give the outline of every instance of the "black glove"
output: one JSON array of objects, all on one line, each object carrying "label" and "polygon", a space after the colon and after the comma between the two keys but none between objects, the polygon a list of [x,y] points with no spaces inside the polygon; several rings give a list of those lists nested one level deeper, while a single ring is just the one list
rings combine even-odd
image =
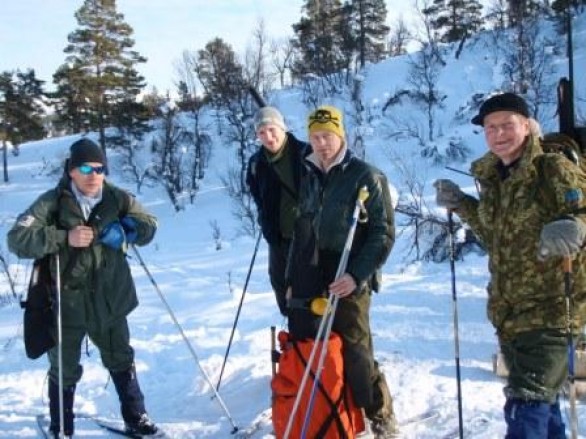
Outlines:
[{"label": "black glove", "polygon": [[541,261],[548,257],[557,256],[568,256],[580,252],[586,238],[586,225],[580,220],[569,217],[569,218],[557,220],[544,225],[541,232],[538,250],[538,257]]},{"label": "black glove", "polygon": [[450,210],[457,209],[465,195],[458,185],[449,179],[439,179],[434,182],[433,185],[436,189],[436,203],[440,206]]}]

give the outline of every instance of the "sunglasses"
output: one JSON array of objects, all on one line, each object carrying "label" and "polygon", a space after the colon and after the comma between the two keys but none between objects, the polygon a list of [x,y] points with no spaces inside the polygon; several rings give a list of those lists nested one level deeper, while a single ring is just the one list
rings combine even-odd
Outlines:
[{"label": "sunglasses", "polygon": [[91,166],[87,164],[83,164],[78,167],[79,172],[83,175],[89,175],[93,172],[94,172],[99,175],[102,175],[105,171],[106,167],[104,165],[98,166]]},{"label": "sunglasses", "polygon": [[337,127],[339,127],[339,121],[338,117],[332,115],[330,111],[326,110],[318,110],[308,118],[310,121],[308,127],[311,127],[314,123],[318,123],[322,124],[330,122],[334,124]]}]

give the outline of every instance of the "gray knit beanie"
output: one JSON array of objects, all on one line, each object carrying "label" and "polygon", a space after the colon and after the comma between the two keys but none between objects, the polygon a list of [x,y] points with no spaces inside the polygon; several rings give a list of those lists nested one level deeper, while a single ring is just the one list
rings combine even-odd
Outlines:
[{"label": "gray knit beanie", "polygon": [[285,131],[287,130],[282,114],[274,107],[263,107],[256,112],[254,119],[254,124],[255,130],[258,130],[262,125],[273,124],[281,128]]}]

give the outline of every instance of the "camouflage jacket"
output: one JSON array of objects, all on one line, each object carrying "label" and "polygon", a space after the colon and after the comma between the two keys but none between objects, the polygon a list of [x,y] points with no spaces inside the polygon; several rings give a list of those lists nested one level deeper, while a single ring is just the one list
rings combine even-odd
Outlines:
[{"label": "camouflage jacket", "polygon": [[[500,337],[508,338],[518,333],[541,328],[563,329],[567,328],[564,280],[561,257],[551,257],[541,263],[536,256],[542,227],[547,223],[565,216],[573,216],[585,222],[586,192],[586,176],[576,165],[560,154],[544,154],[538,139],[528,138],[522,157],[506,179],[502,179],[497,169],[499,158],[490,152],[472,164],[471,170],[479,185],[480,200],[467,195],[456,213],[468,224],[486,246],[489,255],[488,316]],[[573,292],[574,330],[584,324],[586,313],[586,254],[582,252],[573,258]]]},{"label": "camouflage jacket", "polygon": [[[40,258],[48,254],[59,254],[63,321],[67,325],[84,325],[99,330],[107,329],[113,322],[129,314],[139,303],[125,253],[100,244],[96,238],[88,248],[73,248],[68,245],[67,231],[84,224],[93,227],[96,235],[108,224],[125,215],[131,216],[137,223],[137,245],[144,245],[151,241],[157,228],[157,222],[130,194],[104,181],[101,201],[95,206],[89,219],[85,220],[75,196],[70,189],[68,177],[64,177],[58,186],[42,194],[18,219],[7,235],[8,248],[21,258]],[[56,269],[53,258],[52,271]]]}]

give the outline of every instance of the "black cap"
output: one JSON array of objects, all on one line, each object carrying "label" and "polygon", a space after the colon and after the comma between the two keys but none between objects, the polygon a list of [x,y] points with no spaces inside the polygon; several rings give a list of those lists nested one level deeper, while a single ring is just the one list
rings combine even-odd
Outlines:
[{"label": "black cap", "polygon": [[106,166],[106,158],[100,146],[91,140],[86,138],[82,138],[72,144],[70,148],[69,169],[73,169],[85,163],[91,162],[100,163]]},{"label": "black cap", "polygon": [[485,101],[483,103],[480,107],[479,112],[471,121],[473,124],[483,126],[484,118],[489,114],[499,111],[510,111],[521,115],[528,118],[530,117],[527,104],[523,98],[513,93],[503,93],[491,97]]}]

